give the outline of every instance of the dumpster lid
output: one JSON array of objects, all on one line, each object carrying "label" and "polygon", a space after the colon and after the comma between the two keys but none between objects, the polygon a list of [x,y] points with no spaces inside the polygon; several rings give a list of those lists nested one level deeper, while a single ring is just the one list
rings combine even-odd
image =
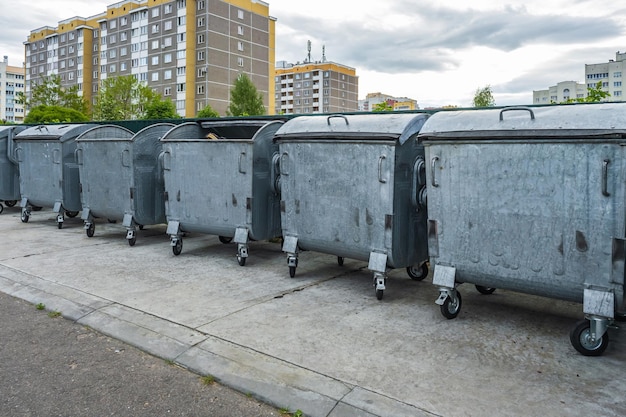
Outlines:
[{"label": "dumpster lid", "polygon": [[326,115],[298,116],[288,121],[276,132],[275,140],[309,140],[313,139],[330,140],[385,140],[398,141],[401,145],[418,132],[429,115],[425,113],[370,113],[366,114],[352,114],[348,115],[340,114]]},{"label": "dumpster lid", "polygon": [[134,134],[129,129],[116,125],[98,125],[82,133],[76,140],[77,142],[90,141],[108,141],[131,140]]},{"label": "dumpster lid", "polygon": [[19,133],[15,138],[17,140],[56,140],[63,142],[74,139],[83,132],[91,128],[94,125],[84,124],[61,124],[59,125],[42,125],[30,127]]},{"label": "dumpster lid", "polygon": [[282,123],[282,119],[275,119],[275,120],[264,118],[266,119],[232,119],[203,121],[199,123],[205,131],[206,135],[205,136],[212,139],[241,140],[248,140],[253,139],[258,131],[262,128],[272,123]]},{"label": "dumpster lid", "polygon": [[430,117],[418,136],[420,140],[429,141],[470,138],[474,140],[513,139],[519,138],[530,139],[561,138],[565,139],[586,138],[619,139],[626,138],[626,103],[590,103],[588,104],[572,104],[535,107],[516,106],[497,109],[464,110],[460,111],[441,111]]}]

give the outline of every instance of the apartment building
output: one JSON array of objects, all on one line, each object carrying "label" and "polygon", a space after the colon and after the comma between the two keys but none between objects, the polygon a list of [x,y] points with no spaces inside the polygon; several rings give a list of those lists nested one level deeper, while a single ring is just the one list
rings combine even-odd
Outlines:
[{"label": "apartment building", "polygon": [[74,17],[59,22],[56,27],[46,26],[32,31],[25,43],[26,55],[26,95],[42,76],[58,74],[64,86],[78,85],[79,91],[90,104],[95,102],[102,80],[111,77],[132,75],[164,97],[173,101],[179,114],[184,117],[192,117],[208,104],[223,116],[229,104],[231,87],[242,72],[248,75],[264,98],[264,103],[269,114],[274,112],[274,101],[269,99],[274,95],[275,19],[269,15],[269,4],[260,0],[125,0],[108,6],[106,11],[88,18]]},{"label": "apartment building", "polygon": [[550,86],[547,90],[533,90],[533,104],[551,104],[565,102],[570,99],[574,100],[580,98],[585,98],[587,95],[587,85],[579,83],[575,81],[561,81],[554,86]]},{"label": "apartment building", "polygon": [[626,76],[626,53],[622,53],[618,51],[616,54],[615,60],[611,59],[606,63],[590,64],[585,64],[585,78],[587,87],[595,88],[598,82],[601,82],[602,90],[611,94],[605,99],[605,101],[622,101],[626,98],[623,92],[626,87],[626,85],[622,86],[624,73]]},{"label": "apartment building", "polygon": [[405,97],[395,97],[378,92],[373,93],[368,93],[365,99],[358,101],[358,111],[371,112],[377,104],[385,102],[395,111],[408,110],[418,110],[419,106],[416,100]]},{"label": "apartment building", "polygon": [[10,66],[8,60],[8,56],[4,56],[3,61],[0,62],[0,120],[13,123],[23,123],[25,115],[24,106],[16,102],[19,92],[24,93],[25,89],[25,71],[24,67]]},{"label": "apartment building", "polygon": [[298,63],[294,64],[282,61],[276,63],[275,78],[275,109],[278,114],[299,114],[349,112],[357,111],[358,99],[358,77],[355,69],[344,65],[332,62],[323,61]]}]

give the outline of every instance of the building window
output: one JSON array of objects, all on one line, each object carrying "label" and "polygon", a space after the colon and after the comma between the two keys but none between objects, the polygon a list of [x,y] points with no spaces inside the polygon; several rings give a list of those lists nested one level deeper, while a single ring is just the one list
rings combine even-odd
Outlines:
[{"label": "building window", "polygon": [[238,35],[239,35],[243,36],[244,34],[244,30],[243,26],[239,25],[238,28]]},{"label": "building window", "polygon": [[159,32],[159,24],[153,24],[152,27],[152,34],[155,34]]},{"label": "building window", "polygon": [[242,10],[238,10],[238,18],[240,19],[244,19],[244,11]]},{"label": "building window", "polygon": [[152,43],[152,49],[158,49],[159,47],[159,41],[157,40],[153,40]]},{"label": "building window", "polygon": [[239,67],[243,67],[244,65],[244,61],[242,57],[238,57],[238,65]]},{"label": "building window", "polygon": [[124,17],[120,17],[120,25],[122,26],[127,25],[127,23],[128,21],[126,16],[122,16]]},{"label": "building window", "polygon": [[170,96],[171,94],[171,87],[165,87],[164,90],[164,96]]},{"label": "building window", "polygon": [[128,39],[127,32],[125,31],[120,33],[120,41],[126,41]]},{"label": "building window", "polygon": [[197,2],[197,6],[198,10],[201,10],[205,8],[205,0],[198,0]]},{"label": "building window", "polygon": [[186,67],[178,67],[177,70],[177,76],[182,76],[186,74]]},{"label": "building window", "polygon": [[158,7],[154,7],[151,11],[152,18],[153,17],[158,17],[159,15],[159,9]]},{"label": "building window", "polygon": [[164,30],[167,31],[172,29],[172,21],[170,20],[164,22]]},{"label": "building window", "polygon": [[109,68],[109,72],[112,73],[116,72],[116,64],[111,64]]},{"label": "building window", "polygon": [[616,87],[621,87],[622,83],[621,81],[616,81],[613,86]]},{"label": "building window", "polygon": [[182,32],[184,33],[181,33],[177,34],[177,41],[183,43],[181,42],[185,42],[186,38],[186,33]]},{"label": "building window", "polygon": [[240,51],[244,51],[244,47],[243,42],[239,41],[238,42],[238,50]]},{"label": "building window", "polygon": [[170,80],[172,77],[172,70],[165,70],[164,73],[164,79],[166,80]]},{"label": "building window", "polygon": [[622,96],[622,91],[614,91],[613,95],[616,96]]},{"label": "building window", "polygon": [[120,50],[120,56],[126,56],[128,52],[128,48],[126,47],[121,47]]},{"label": "building window", "polygon": [[172,13],[173,9],[172,4],[168,4],[164,5],[164,12],[165,14],[169,14]]},{"label": "building window", "polygon": [[203,17],[199,17],[197,21],[197,26],[199,27],[203,27],[205,24],[205,18]]},{"label": "building window", "polygon": [[205,36],[204,34],[200,34],[198,35],[198,39],[197,43],[199,44],[203,44],[205,41]]},{"label": "building window", "polygon": [[120,71],[126,71],[127,69],[127,63],[125,62],[121,62],[120,65]]},{"label": "building window", "polygon": [[197,57],[198,61],[204,61],[205,57],[205,52],[203,51],[198,51]]},{"label": "building window", "polygon": [[184,110],[185,108],[185,100],[177,100],[176,102],[176,106],[177,110]]},{"label": "building window", "polygon": [[172,36],[163,38],[163,47],[168,47],[172,45]]},{"label": "building window", "polygon": [[613,77],[617,78],[621,78],[622,74],[621,72],[614,72]]},{"label": "building window", "polygon": [[153,56],[151,59],[151,64],[154,65],[158,65],[159,63],[159,56],[157,55],[158,56]]},{"label": "building window", "polygon": [[186,85],[185,83],[178,83],[177,86],[177,92],[185,92],[186,88],[185,89]]},{"label": "building window", "polygon": [[185,9],[186,7],[186,0],[177,0],[177,8],[180,9]]},{"label": "building window", "polygon": [[205,94],[205,86],[204,84],[200,84],[199,86],[198,84],[197,93],[200,94]]},{"label": "building window", "polygon": [[172,61],[172,54],[170,53],[166,54],[164,56],[163,62],[166,63],[171,63]]},{"label": "building window", "polygon": [[159,79],[159,73],[157,72],[153,72],[151,75],[151,80],[154,81],[158,81]]},{"label": "building window", "polygon": [[186,16],[180,16],[177,18],[178,26],[184,26],[186,23]]}]

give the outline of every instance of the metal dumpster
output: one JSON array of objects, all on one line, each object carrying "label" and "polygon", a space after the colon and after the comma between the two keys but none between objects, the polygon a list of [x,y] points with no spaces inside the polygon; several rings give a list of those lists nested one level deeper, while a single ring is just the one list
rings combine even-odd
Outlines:
[{"label": "metal dumpster", "polygon": [[75,217],[81,209],[79,182],[79,170],[75,158],[76,144],[75,140],[79,135],[94,126],[87,124],[62,124],[60,125],[43,125],[27,128],[15,136],[16,156],[19,166],[20,181],[21,205],[22,210],[21,217],[22,222],[28,222],[33,207],[52,207],[57,216],[57,224],[59,229],[63,227],[64,216]]},{"label": "metal dumpster", "polygon": [[483,293],[501,288],[558,299],[581,302],[587,319],[576,326],[570,334],[571,342],[578,351],[586,355],[600,355],[608,343],[607,326],[624,307],[624,290],[626,166],[624,162],[624,146],[626,142],[626,104],[599,104],[595,105],[566,105],[534,108],[518,107],[500,109],[440,112],[432,116],[424,126],[418,138],[424,144],[427,162],[429,255],[434,271],[433,284],[440,288],[440,296],[437,301],[445,318],[455,318],[461,307],[461,296],[455,287],[462,282],[475,284]]},{"label": "metal dumpster", "polygon": [[425,193],[425,175],[423,149],[414,139],[427,118],[428,114],[386,114],[310,116],[297,117],[284,124],[274,137],[280,148],[280,174],[282,227],[284,240],[283,249],[286,253],[290,276],[294,277],[300,250],[311,250],[336,255],[341,266],[345,257],[369,262],[368,267],[374,274],[374,285],[377,298],[382,299],[388,268],[406,267],[411,278],[421,280],[428,274]]},{"label": "metal dumpster", "polygon": [[[18,162],[15,158],[14,149],[15,148],[13,139],[15,135],[26,128],[25,126],[4,126],[0,128],[0,202],[4,202],[8,207],[12,207],[20,200],[19,179],[19,167]],[[0,203],[0,214],[3,210],[3,205]]]},{"label": "metal dumpster", "polygon": [[163,161],[166,196],[167,233],[171,236],[172,253],[179,255],[182,250],[182,236],[184,232],[196,232],[218,235],[222,243],[228,243],[233,240],[237,245],[237,257],[239,265],[244,266],[248,255],[248,240],[265,240],[279,236],[281,232],[280,215],[280,200],[275,181],[277,174],[278,146],[273,143],[273,135],[284,122],[265,118],[261,119],[239,118],[187,123],[179,125],[163,137]]},{"label": "metal dumpster", "polygon": [[110,221],[121,221],[126,230],[126,238],[130,246],[134,246],[136,242],[136,229],[148,225],[165,223],[164,194],[162,171],[159,165],[159,156],[161,152],[160,139],[175,125],[167,123],[159,123],[146,127],[135,134],[124,128],[111,125],[97,127],[81,135],[77,140],[77,159],[79,164],[82,193],[82,216],[87,236],[92,237],[95,231],[95,218],[105,218]]}]

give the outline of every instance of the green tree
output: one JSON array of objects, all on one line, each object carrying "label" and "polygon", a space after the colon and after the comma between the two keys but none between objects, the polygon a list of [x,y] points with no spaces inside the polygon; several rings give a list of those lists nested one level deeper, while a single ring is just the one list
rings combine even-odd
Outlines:
[{"label": "green tree", "polygon": [[93,112],[95,120],[131,120],[144,118],[149,105],[156,100],[160,100],[160,97],[152,89],[141,83],[132,75],[123,76],[108,78],[103,81],[94,106]]},{"label": "green tree", "polygon": [[174,103],[170,100],[166,100],[158,98],[153,100],[146,105],[145,112],[143,119],[148,119],[152,120],[161,119],[175,119],[180,117],[177,112]]},{"label": "green tree", "polygon": [[40,105],[35,107],[31,108],[24,120],[24,123],[31,124],[54,123],[88,122],[90,118],[83,113],[71,108],[52,105]]},{"label": "green tree", "polygon": [[492,107],[496,105],[495,100],[493,96],[491,87],[492,86],[488,85],[482,88],[478,88],[475,93],[473,100],[473,107]]},{"label": "green tree", "polygon": [[393,107],[386,101],[385,101],[375,104],[372,110],[374,112],[382,112],[393,111]]},{"label": "green tree", "polygon": [[219,113],[212,108],[208,103],[207,106],[206,106],[197,113],[196,117],[201,118],[213,118],[220,117]]},{"label": "green tree", "polygon": [[63,87],[61,83],[61,79],[59,75],[54,74],[49,76],[43,76],[38,82],[34,83],[29,101],[24,94],[18,94],[17,102],[24,105],[29,108],[41,106],[54,106],[63,107],[75,110],[86,115],[88,114],[88,105],[84,98],[78,94],[78,85],[76,84],[69,87]]},{"label": "green tree", "polygon": [[261,115],[265,114],[265,108],[263,104],[263,98],[261,93],[258,93],[256,88],[250,79],[246,74],[240,74],[230,92],[231,101],[228,107],[227,114],[233,116],[242,116]]}]

